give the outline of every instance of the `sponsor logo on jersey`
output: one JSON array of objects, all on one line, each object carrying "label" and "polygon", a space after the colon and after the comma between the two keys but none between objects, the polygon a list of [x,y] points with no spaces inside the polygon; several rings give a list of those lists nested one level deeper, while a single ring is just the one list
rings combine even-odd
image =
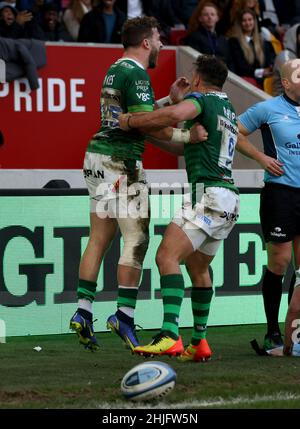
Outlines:
[{"label": "sponsor logo on jersey", "polygon": [[91,169],[84,169],[83,171],[85,179],[87,177],[93,176],[95,178],[99,178],[100,176],[103,180],[104,178],[104,171]]},{"label": "sponsor logo on jersey", "polygon": [[138,91],[144,91],[142,92],[148,91],[150,83],[148,82],[150,81],[144,80],[136,80],[135,83],[137,92]]},{"label": "sponsor logo on jersey", "polygon": [[231,132],[232,134],[237,135],[238,131],[238,130],[237,126],[233,124],[226,118],[222,116],[218,115],[218,123],[217,127],[218,131],[221,131],[225,129]]},{"label": "sponsor logo on jersey", "polygon": [[285,143],[285,146],[289,149],[300,149],[300,141],[298,142],[294,142],[296,143],[290,142]]},{"label": "sponsor logo on jersey", "polygon": [[141,100],[145,102],[150,100],[150,94],[146,93],[136,93],[137,97]]},{"label": "sponsor logo on jersey", "polygon": [[228,221],[237,221],[237,220],[239,216],[238,214],[225,211],[223,211],[223,214],[219,216],[225,219]]},{"label": "sponsor logo on jersey", "polygon": [[209,226],[211,225],[212,220],[206,216],[204,215],[197,215],[197,218],[201,220]]}]

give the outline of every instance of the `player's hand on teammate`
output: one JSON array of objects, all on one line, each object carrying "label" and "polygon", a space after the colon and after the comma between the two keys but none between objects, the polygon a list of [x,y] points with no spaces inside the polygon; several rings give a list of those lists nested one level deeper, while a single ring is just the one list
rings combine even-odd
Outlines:
[{"label": "player's hand on teammate", "polygon": [[182,101],[185,95],[189,90],[190,88],[190,84],[187,78],[185,77],[180,77],[171,85],[170,90],[169,96],[174,104],[179,102]]},{"label": "player's hand on teammate", "polygon": [[275,176],[280,176],[284,174],[284,172],[282,168],[283,164],[279,161],[276,159],[262,153],[261,153],[260,157],[259,162],[263,169],[267,171],[269,173]]},{"label": "player's hand on teammate", "polygon": [[119,126],[123,131],[129,131],[131,129],[128,123],[129,119],[132,115],[129,113],[124,113],[126,114],[121,114],[118,116]]},{"label": "player's hand on teammate", "polygon": [[192,144],[206,141],[208,137],[208,133],[206,129],[201,125],[199,123],[195,123],[191,129],[190,130],[190,143]]}]

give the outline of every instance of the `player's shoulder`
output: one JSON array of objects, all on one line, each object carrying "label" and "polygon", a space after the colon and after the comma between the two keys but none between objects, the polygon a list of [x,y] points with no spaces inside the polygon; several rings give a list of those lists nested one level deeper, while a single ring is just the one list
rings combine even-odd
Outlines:
[{"label": "player's shoulder", "polygon": [[269,107],[276,106],[282,103],[283,101],[283,96],[281,95],[277,95],[279,96],[271,97],[258,103],[257,104],[263,107]]},{"label": "player's shoulder", "polygon": [[113,67],[117,69],[118,71],[129,75],[133,73],[136,74],[145,76],[149,77],[147,72],[143,67],[142,65],[133,60],[129,58],[121,58],[115,62],[112,66]]}]

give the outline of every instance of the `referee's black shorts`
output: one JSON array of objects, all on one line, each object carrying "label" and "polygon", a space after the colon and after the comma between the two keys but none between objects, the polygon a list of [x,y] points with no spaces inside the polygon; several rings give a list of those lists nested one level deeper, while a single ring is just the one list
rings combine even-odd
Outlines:
[{"label": "referee's black shorts", "polygon": [[297,188],[279,184],[269,183],[265,183],[265,185],[261,192],[260,199],[260,219],[264,238],[266,242],[275,242],[279,243],[292,241],[296,235],[300,235],[300,188]]}]

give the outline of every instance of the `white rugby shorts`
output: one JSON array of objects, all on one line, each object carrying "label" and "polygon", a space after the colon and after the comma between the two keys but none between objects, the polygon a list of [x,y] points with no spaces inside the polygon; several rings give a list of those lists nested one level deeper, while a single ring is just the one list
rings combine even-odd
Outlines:
[{"label": "white rugby shorts", "polygon": [[196,203],[193,208],[190,201],[184,203],[183,207],[175,216],[172,221],[180,227],[186,234],[192,243],[194,250],[199,250],[208,255],[215,255],[221,243],[229,234],[233,228],[238,218],[240,202],[239,195],[227,188],[219,187],[207,187],[203,194],[200,202]]}]

